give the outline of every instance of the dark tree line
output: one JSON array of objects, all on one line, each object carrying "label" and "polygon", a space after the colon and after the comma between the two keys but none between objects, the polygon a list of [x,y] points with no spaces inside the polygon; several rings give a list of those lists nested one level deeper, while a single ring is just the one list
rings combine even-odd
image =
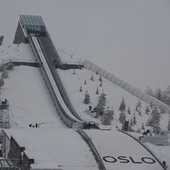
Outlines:
[{"label": "dark tree line", "polygon": [[166,90],[161,90],[163,89],[159,88],[154,91],[150,88],[148,87],[147,86],[146,92],[147,94],[163,102],[168,105],[170,105],[170,86],[168,86]]}]

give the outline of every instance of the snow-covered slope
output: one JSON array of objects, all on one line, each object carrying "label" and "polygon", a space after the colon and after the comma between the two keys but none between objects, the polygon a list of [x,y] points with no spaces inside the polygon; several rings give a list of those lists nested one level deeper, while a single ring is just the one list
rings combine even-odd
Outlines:
[{"label": "snow-covered slope", "polygon": [[[142,124],[146,124],[150,116],[150,113],[149,115],[145,114],[145,109],[148,104],[142,101],[141,102],[141,114],[140,116],[138,112],[136,112],[136,106],[139,100],[139,99],[123,89],[109,81],[103,78],[102,79],[102,87],[100,87],[99,75],[97,75],[90,71],[85,69],[81,69],[83,70],[69,70],[65,71],[59,70],[58,71],[62,79],[64,85],[74,106],[75,107],[77,112],[83,117],[89,117],[89,114],[85,111],[89,109],[89,106],[92,106],[92,108],[96,107],[99,97],[101,93],[105,93],[107,102],[106,103],[106,109],[109,107],[111,110],[113,107],[114,113],[114,119],[112,127],[114,128],[117,124],[120,129],[122,125],[121,125],[119,121],[119,120],[120,113],[119,108],[123,97],[125,99],[127,120],[129,120],[133,119],[134,114],[135,114],[137,121],[137,125],[133,127],[136,131],[137,130],[142,127]],[[161,125],[161,128],[166,130],[168,125],[168,120],[169,116],[168,114],[164,114],[160,117],[162,117],[160,125]],[[89,93],[90,97],[90,104],[86,105],[83,102],[86,91]],[[128,109],[129,106],[131,114],[127,113]],[[90,80],[92,75],[93,75],[94,79],[94,81]],[[97,87],[99,90],[99,94],[96,94]],[[80,87],[82,87],[82,92],[79,91]],[[150,129],[150,126],[146,128]],[[86,81],[86,84],[83,83]]]},{"label": "snow-covered slope", "polygon": [[98,165],[97,165],[93,156],[87,145],[82,139],[80,135],[72,129],[43,129],[39,128],[37,129],[33,128],[31,129],[18,129],[8,130],[4,131],[10,136],[11,135],[15,136],[15,138],[19,144],[21,146],[25,146],[25,152],[28,156],[30,158],[34,159],[35,163],[31,165],[31,168],[36,169],[53,169],[76,170],[96,170],[98,169]]},{"label": "snow-covered slope", "polygon": [[[153,155],[148,152],[141,144],[137,142],[132,138],[120,132],[116,131],[106,131],[102,133],[99,131],[89,130],[91,131],[87,131],[88,134],[91,138],[100,153],[100,156],[103,158],[106,169],[108,170],[117,169],[115,170],[130,169],[134,170],[137,169],[141,170],[143,169],[147,169],[151,170],[162,169],[161,165],[159,164]],[[105,139],[105,140],[102,139],[106,138]]]},{"label": "snow-covered slope", "polygon": [[[38,68],[25,66],[16,66],[13,71],[8,71],[8,78],[4,80],[4,85],[1,89],[1,101],[7,99],[9,103],[9,112],[10,120],[12,128],[27,128],[31,124],[35,125],[37,122],[41,127],[50,128],[64,128],[65,126],[61,121],[55,109],[51,98],[42,77]],[[13,45],[5,49],[1,48],[0,52],[2,56],[1,59],[1,63],[6,63],[10,59],[14,61],[23,61],[27,62],[31,61],[35,61],[35,59],[29,45],[23,45],[17,46]],[[16,50],[17,54],[14,53]]]},{"label": "snow-covered slope", "polygon": [[[1,95],[2,99],[7,98],[10,104],[10,110],[11,124],[14,131],[9,132],[16,136],[26,135],[20,139],[24,139],[21,143],[27,146],[26,151],[31,156],[38,162],[32,165],[34,168],[43,166],[56,167],[53,161],[48,164],[43,164],[43,159],[48,160],[52,156],[46,155],[46,149],[42,155],[37,147],[36,153],[32,151],[32,147],[36,147],[33,141],[39,142],[34,136],[41,140],[37,135],[42,132],[28,126],[31,122],[34,126],[36,122],[41,124],[39,126],[45,134],[48,128],[53,129],[53,133],[57,127],[56,136],[52,133],[46,142],[52,147],[51,143],[54,139],[58,142],[55,145],[57,151],[59,151],[58,147],[61,148],[59,144],[65,141],[63,144],[70,146],[70,143],[67,143],[67,140],[63,139],[61,134],[68,136],[70,141],[76,138],[74,134],[74,129],[69,135],[67,131],[59,130],[65,128],[55,111],[49,95],[38,68],[23,66],[14,67],[14,70],[8,72],[9,77],[5,79],[5,83],[1,90]],[[88,91],[91,97],[91,101],[90,105],[95,106],[99,97],[96,93],[96,88],[99,87],[99,94],[103,92],[107,94],[107,106],[114,108],[114,121],[110,127],[114,129],[117,124],[120,129],[121,125],[118,120],[119,116],[119,112],[118,110],[122,97],[124,97],[126,103],[131,109],[131,115],[126,113],[128,120],[132,118],[138,99],[116,85],[103,78],[102,87],[99,86],[99,76],[93,74],[94,78],[94,82],[91,79],[92,72],[84,69],[80,70],[74,70],[76,74],[73,74],[73,70],[61,71],[63,70],[58,70],[64,85],[73,104],[80,116],[84,117],[88,117],[88,119],[95,120],[84,111],[88,109],[88,106],[83,104],[84,95],[85,91]],[[144,148],[139,144],[130,138],[115,131],[95,131],[91,130],[86,131],[94,143],[104,162],[107,169],[112,169],[113,165],[121,169],[126,165],[122,161],[128,162],[128,169],[144,168],[143,167],[151,169],[159,168],[160,165],[154,162],[151,156]],[[59,153],[60,161],[56,166],[61,166],[66,169],[71,167],[75,169],[75,165],[79,169],[87,167],[93,169],[97,168],[94,160],[90,166],[85,163],[81,163],[81,165],[75,161],[82,162],[75,159],[67,158],[64,156],[69,156],[67,147],[64,154],[63,148],[61,150],[63,157]],[[22,45],[21,47],[17,47],[19,52],[17,56],[19,61],[29,61],[32,52],[28,53],[30,47],[26,45]],[[140,116],[136,113],[138,124],[133,128],[137,130],[142,124],[146,122],[149,116],[144,113],[146,103],[141,101],[142,107],[142,116]],[[84,155],[80,154],[85,151],[80,152],[75,154],[82,160],[89,163],[86,158],[90,154]],[[79,150],[78,146],[82,149],[87,146],[79,143],[69,148]],[[168,123],[167,115],[162,115],[164,118],[162,125]],[[16,129],[22,129],[22,134],[18,134]],[[82,86],[83,92],[79,92],[80,85]],[[136,159],[136,150],[138,150],[138,159]],[[20,49],[27,49],[20,54]],[[114,160],[115,156],[117,161],[113,164]],[[133,141],[134,143],[132,148],[130,147]],[[148,161],[153,163],[151,165],[147,163]],[[64,161],[70,159],[69,163]],[[19,136],[16,140],[20,141]],[[137,164],[133,162],[142,162]],[[123,156],[119,160],[119,156]],[[87,84],[84,84],[85,79]],[[94,119],[99,122],[99,119]],[[34,138],[34,141],[29,140]],[[112,152],[116,155],[111,155]],[[56,157],[54,154],[52,157]],[[123,142],[125,139],[126,143]],[[129,156],[130,153],[133,154]],[[125,146],[129,145],[129,147]]]}]

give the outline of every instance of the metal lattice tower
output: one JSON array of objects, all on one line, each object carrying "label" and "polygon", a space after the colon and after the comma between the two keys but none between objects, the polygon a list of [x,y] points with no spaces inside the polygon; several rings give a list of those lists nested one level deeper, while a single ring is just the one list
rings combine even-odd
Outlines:
[{"label": "metal lattice tower", "polygon": [[12,159],[2,159],[4,158],[0,159],[0,169],[3,170],[20,170],[20,166],[21,164],[20,160]]},{"label": "metal lattice tower", "polygon": [[8,103],[4,104],[1,104],[0,107],[0,128],[6,129],[10,128],[10,124],[9,111],[8,107],[9,107]]}]

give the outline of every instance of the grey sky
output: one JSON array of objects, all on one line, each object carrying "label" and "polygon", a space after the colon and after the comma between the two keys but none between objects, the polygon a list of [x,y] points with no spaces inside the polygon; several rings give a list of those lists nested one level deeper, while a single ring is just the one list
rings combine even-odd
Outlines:
[{"label": "grey sky", "polygon": [[48,30],[56,46],[63,49],[67,52],[83,59],[87,58],[91,61],[96,63],[117,76],[140,89],[144,89],[148,86],[155,88],[160,87],[164,89],[170,84],[169,71],[170,73],[170,9],[170,0],[164,0],[163,1],[157,0],[96,0],[28,0],[0,0],[0,23],[1,21],[0,33],[5,35],[6,44],[12,43],[13,38],[16,28],[20,13],[21,14],[42,15]]}]

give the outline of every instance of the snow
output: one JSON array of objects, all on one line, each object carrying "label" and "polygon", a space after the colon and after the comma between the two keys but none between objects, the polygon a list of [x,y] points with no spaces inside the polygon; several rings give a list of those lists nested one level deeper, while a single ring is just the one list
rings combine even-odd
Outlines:
[{"label": "snow", "polygon": [[14,124],[12,126],[18,125],[17,126],[17,127],[22,128],[26,128],[31,123],[33,124],[38,123],[43,124],[40,126],[45,127],[55,128],[58,127],[64,127],[54,108],[52,101],[41,76],[38,68],[32,68],[25,66],[18,66],[20,67],[16,67],[13,71],[9,73],[9,78],[5,80],[5,84],[3,88],[2,86],[1,93],[2,93],[1,97],[1,100],[5,98],[9,101],[9,112],[12,120]]},{"label": "snow", "polygon": [[[29,45],[11,45],[12,43],[20,14],[42,15],[48,31],[61,57],[64,62],[77,62],[81,60],[88,59],[108,71],[137,88],[144,90],[148,85],[152,88],[159,88],[166,89],[170,82],[169,77],[170,29],[170,1],[151,0],[135,1],[136,0],[104,1],[99,0],[85,1],[71,0],[73,1],[53,0],[46,1],[44,0],[31,1],[13,0],[1,0],[0,5],[0,22],[1,20],[0,34],[5,36],[3,45],[0,48],[0,63],[8,61],[10,59],[20,61],[35,61],[35,59]],[[9,110],[12,129],[18,141],[29,147],[25,150],[30,156],[35,157],[36,163],[31,165],[35,168],[42,166],[53,167],[60,165],[65,169],[97,169],[96,163],[91,153],[81,139],[74,130],[68,129],[63,124],[57,114],[42,78],[38,68],[23,66],[18,66],[8,73],[9,78],[5,80],[5,84],[1,90],[1,100],[7,98],[10,104]],[[148,153],[137,143],[124,135],[114,131],[116,124],[120,130],[122,125],[118,122],[119,114],[118,108],[123,96],[127,105],[131,108],[132,114],[126,117],[130,120],[135,112],[137,119],[137,124],[133,127],[135,131],[141,128],[142,124],[147,122],[149,115],[140,116],[135,111],[135,107],[138,99],[107,80],[103,79],[102,87],[99,87],[98,76],[83,68],[82,70],[77,70],[75,75],[72,74],[74,70],[64,71],[58,70],[73,105],[82,118],[93,120],[100,122],[100,119],[95,119],[85,112],[89,105],[83,105],[84,94],[86,90],[89,92],[93,108],[96,106],[98,97],[95,93],[98,86],[100,92],[107,93],[107,106],[113,107],[114,113],[114,120],[112,124],[106,128],[112,128],[113,131],[105,132],[87,131],[102,156],[109,155],[115,156],[114,151],[119,156],[121,155],[129,157],[130,152],[133,151],[133,157],[147,156]],[[170,168],[170,146],[158,146],[147,143],[146,144],[156,155],[161,161],[165,160]],[[124,164],[117,163],[111,164],[105,162],[107,169],[113,169],[113,165],[118,169],[124,168],[133,169],[147,169],[144,167],[158,169],[157,163],[149,167],[143,163],[137,167],[132,163]],[[169,117],[168,114],[162,114],[160,125],[163,130],[167,130],[167,126]],[[39,128],[31,128],[27,126],[30,124],[41,123]],[[147,104],[142,102],[142,114]],[[49,149],[53,152],[49,154],[47,146],[51,148],[58,147],[55,149]],[[90,78],[92,74],[94,75],[94,82],[91,82]],[[81,85],[83,88],[83,93],[78,92]],[[87,80],[87,85],[84,85],[84,80]],[[40,141],[45,141],[39,147]],[[52,158],[57,157],[58,162]],[[49,139],[44,138],[49,134]],[[146,130],[151,128],[145,126]],[[54,153],[56,149],[58,153]],[[141,135],[136,133],[137,136]]]},{"label": "snow", "polygon": [[[49,94],[42,77],[38,68],[25,66],[16,66],[13,71],[8,71],[9,78],[4,80],[5,84],[1,89],[1,100],[7,99],[10,105],[9,110],[10,118],[12,122],[11,126],[17,128],[26,128],[29,124],[33,124],[38,123],[42,127],[57,128],[61,128],[66,127],[62,123],[56,112],[53,104]],[[1,60],[1,64],[4,58],[6,62],[10,59],[17,61],[36,61],[28,45],[20,45],[18,48],[14,45],[5,50],[4,51]],[[10,57],[15,52],[13,51],[17,51],[17,55]]]},{"label": "snow", "polygon": [[71,129],[45,129],[37,128],[39,129],[33,128],[35,129],[18,129],[8,130],[4,131],[10,136],[11,134],[16,137],[15,138],[20,146],[26,146],[26,148],[25,152],[29,158],[34,159],[35,163],[31,165],[31,168],[36,169],[55,169],[74,170],[97,170],[98,166],[94,159],[94,158],[86,143],[82,140],[81,136],[75,131]]},{"label": "snow", "polygon": [[[118,170],[125,169],[151,169],[155,170],[157,169],[161,169],[161,166],[157,163],[152,164],[148,164],[142,161],[142,157],[147,157],[151,158],[155,160],[155,159],[141,144],[137,142],[133,139],[126,135],[120,132],[113,130],[115,131],[104,131],[106,132],[102,133],[99,131],[89,130],[91,131],[87,131],[88,134],[91,138],[98,150],[101,156],[102,157],[109,156],[108,162],[104,161],[106,169],[110,170],[114,168]],[[123,161],[118,159],[118,157],[123,156],[126,161],[124,159],[124,164]],[[128,158],[130,157],[135,161],[130,161],[132,160]],[[151,160],[147,160],[148,162],[152,162]],[[134,163],[136,162],[141,162],[139,163]],[[102,139],[104,138],[105,140]],[[117,161],[114,160],[116,159]]]},{"label": "snow", "polygon": [[[78,114],[79,113],[83,119],[88,119],[89,115],[86,111],[87,110],[88,110],[90,105],[93,108],[97,105],[98,99],[101,93],[105,92],[107,103],[106,108],[113,108],[114,112],[114,120],[112,126],[114,128],[117,124],[120,130],[122,126],[119,122],[119,107],[123,98],[125,99],[126,109],[126,113],[128,108],[129,107],[131,111],[131,114],[126,114],[128,120],[130,121],[133,117],[135,113],[135,115],[137,119],[137,125],[133,127],[136,131],[139,128],[141,128],[142,124],[147,122],[150,117],[150,115],[145,114],[145,109],[148,104],[146,102],[140,101],[141,103],[141,108],[142,116],[140,116],[138,112],[135,111],[136,105],[138,102],[140,100],[128,92],[111,82],[104,78],[102,78],[103,82],[102,83],[102,87],[99,86],[101,82],[99,80],[99,76],[92,72],[88,70],[84,69],[80,70],[76,70],[74,75],[73,72],[75,70],[68,70],[64,71],[62,70],[58,70],[59,74],[64,85],[67,91],[71,101],[72,101],[73,107],[75,107]],[[161,117],[160,125],[162,129],[167,130],[169,114],[162,114]],[[84,95],[87,90],[90,95],[90,104],[87,105],[83,104],[84,96]],[[99,90],[99,95],[96,94],[96,89],[98,88]],[[94,80],[95,81],[91,81],[91,77],[93,74]],[[83,91],[79,92],[80,87],[81,86]],[[85,79],[87,84],[84,84]],[[151,128],[149,127],[145,127],[149,129]],[[71,81],[71,86],[70,84]]]}]

